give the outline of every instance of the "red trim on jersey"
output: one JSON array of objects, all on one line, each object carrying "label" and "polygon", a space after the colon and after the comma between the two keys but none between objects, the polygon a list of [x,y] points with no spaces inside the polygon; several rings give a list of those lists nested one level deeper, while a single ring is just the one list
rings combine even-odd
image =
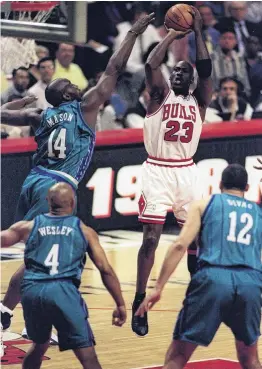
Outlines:
[{"label": "red trim on jersey", "polygon": [[148,158],[151,159],[164,162],[175,162],[173,163],[180,162],[187,162],[192,160],[192,158],[182,159],[169,159],[157,158],[149,155]]},{"label": "red trim on jersey", "polygon": [[157,114],[162,108],[165,103],[171,92],[171,91],[170,89],[166,97],[160,106],[157,111],[151,114],[146,114],[146,118],[152,117],[153,116]]},{"label": "red trim on jersey", "polygon": [[196,164],[193,162],[189,164],[181,165],[164,165],[163,163],[163,165],[156,163],[154,163],[146,161],[147,164],[154,165],[161,167],[174,168],[179,168],[188,167],[194,165]]},{"label": "red trim on jersey", "polygon": [[197,255],[197,250],[193,250],[187,249],[187,253],[190,255]]},{"label": "red trim on jersey", "polygon": [[156,224],[160,224],[162,225],[166,222],[164,221],[150,220],[142,218],[143,217],[138,217],[138,220],[143,223]]},{"label": "red trim on jersey", "polygon": [[143,214],[143,217],[149,217],[147,218],[151,217],[150,218],[165,219],[167,217],[163,216],[158,216],[146,214]]}]

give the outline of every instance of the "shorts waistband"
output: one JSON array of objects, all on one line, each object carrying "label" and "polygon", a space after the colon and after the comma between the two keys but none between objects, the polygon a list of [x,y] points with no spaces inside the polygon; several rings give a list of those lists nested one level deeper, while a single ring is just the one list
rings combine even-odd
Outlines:
[{"label": "shorts waistband", "polygon": [[182,159],[169,159],[157,158],[152,156],[148,156],[146,163],[159,166],[166,167],[174,168],[185,167],[194,165],[194,162],[192,158]]},{"label": "shorts waistband", "polygon": [[78,185],[78,181],[77,181],[71,176],[65,173],[60,171],[50,170],[45,168],[41,166],[37,166],[32,169],[32,171],[34,171],[42,175],[45,175],[53,178],[59,181],[59,180],[61,181],[62,179],[67,182],[75,189],[77,189]]}]

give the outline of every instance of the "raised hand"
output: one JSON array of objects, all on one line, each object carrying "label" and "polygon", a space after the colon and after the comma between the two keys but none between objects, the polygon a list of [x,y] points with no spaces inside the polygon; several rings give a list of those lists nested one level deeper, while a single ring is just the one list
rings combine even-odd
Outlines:
[{"label": "raised hand", "polygon": [[152,23],[155,19],[155,13],[152,13],[148,15],[139,19],[138,20],[132,27],[130,30],[130,32],[132,32],[138,35],[139,34],[141,34],[147,29],[148,25]]},{"label": "raised hand", "polygon": [[196,8],[193,6],[191,6],[191,11],[189,11],[193,18],[193,23],[192,27],[194,31],[201,31],[202,29],[203,21],[200,13],[197,8]]},{"label": "raised hand", "polygon": [[29,95],[22,98],[22,99],[24,103],[24,107],[25,106],[29,105],[34,102],[38,99],[36,96],[32,95]]},{"label": "raised hand", "polygon": [[112,318],[112,325],[114,325],[120,327],[126,322],[127,314],[126,315],[126,310],[125,306],[119,306],[113,311]]},{"label": "raised hand", "polygon": [[175,39],[181,39],[187,35],[188,34],[192,32],[192,29],[189,29],[185,31],[178,31],[171,28],[168,28],[164,22],[164,25],[168,33],[172,33],[175,37]]}]

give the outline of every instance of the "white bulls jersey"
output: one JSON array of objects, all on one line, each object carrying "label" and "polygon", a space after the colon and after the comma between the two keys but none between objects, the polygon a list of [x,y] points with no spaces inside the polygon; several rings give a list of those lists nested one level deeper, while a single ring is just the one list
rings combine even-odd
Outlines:
[{"label": "white bulls jersey", "polygon": [[153,114],[146,116],[144,124],[144,142],[149,158],[152,157],[160,159],[177,159],[179,160],[193,157],[197,149],[202,129],[202,123],[197,102],[194,96],[191,94],[185,97],[181,95],[176,95],[171,89],[167,96],[159,109]]}]

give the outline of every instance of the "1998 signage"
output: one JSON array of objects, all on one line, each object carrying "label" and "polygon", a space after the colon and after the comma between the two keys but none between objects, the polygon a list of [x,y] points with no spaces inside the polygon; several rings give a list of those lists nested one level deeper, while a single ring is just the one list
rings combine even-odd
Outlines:
[{"label": "1998 signage", "polygon": [[[80,185],[79,196],[79,215],[84,221],[99,230],[106,229],[114,229],[126,227],[133,227],[138,225],[137,217],[138,207],[138,200],[140,196],[140,175],[142,164],[146,159],[147,155],[142,144],[131,147],[116,148],[108,150],[96,150],[92,166],[91,167]],[[243,144],[244,139],[235,141],[218,140],[219,142],[205,142],[200,143],[199,149],[195,157],[195,161],[199,169],[203,194],[204,197],[214,193],[219,193],[219,183],[223,169],[230,163],[237,162],[245,166],[248,172],[250,188],[246,195],[247,199],[260,203],[261,201],[261,190],[260,186],[261,172],[252,167],[257,164],[258,150],[258,141],[254,146],[254,142],[251,137],[245,139],[245,143]],[[169,216],[166,222],[173,222],[173,218]]]},{"label": "1998 signage", "polygon": [[[138,207],[137,203],[140,195],[140,185],[139,180],[142,163],[146,160],[147,156],[143,143],[139,143],[104,146],[96,146],[93,159],[89,168],[79,186],[78,195],[78,214],[83,221],[98,230],[118,229],[135,227],[139,224],[137,218]],[[256,158],[262,155],[262,136],[260,133],[252,136],[228,137],[201,140],[194,160],[199,167],[202,186],[204,196],[219,192],[219,184],[221,173],[228,163],[239,163],[245,166],[248,172],[250,188],[245,197],[251,200],[261,203],[261,191],[259,187],[261,176],[261,171],[256,170],[252,167],[257,163]],[[2,216],[1,221],[2,229],[6,229],[13,223],[16,206],[23,181],[29,172],[32,165],[31,159],[32,153],[24,151],[23,153],[5,153],[2,157],[2,201],[1,205]],[[167,223],[174,221],[170,213],[167,218]]]}]

